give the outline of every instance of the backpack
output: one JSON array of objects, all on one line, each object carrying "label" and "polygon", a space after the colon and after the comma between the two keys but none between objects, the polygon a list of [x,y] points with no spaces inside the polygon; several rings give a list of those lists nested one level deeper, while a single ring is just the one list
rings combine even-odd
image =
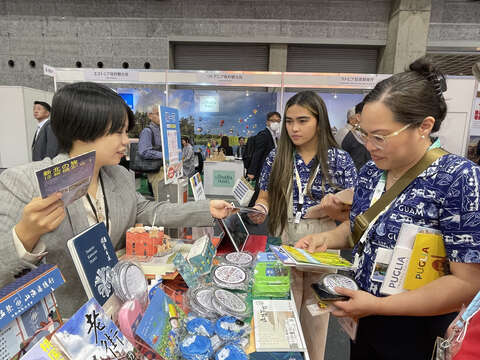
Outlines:
[{"label": "backpack", "polygon": [[248,169],[251,163],[252,158],[255,151],[255,139],[256,135],[255,135],[248,138],[245,148],[242,158],[245,170],[246,169]]},{"label": "backpack", "polygon": [[[129,168],[134,171],[141,172],[149,173],[154,172],[158,172],[163,164],[163,159],[143,159],[138,152],[138,143],[130,143],[130,161]],[[155,141],[153,131],[150,127],[146,127],[150,130],[151,135],[152,145],[155,145]],[[152,147],[156,150],[161,151],[161,145],[159,146]]]}]

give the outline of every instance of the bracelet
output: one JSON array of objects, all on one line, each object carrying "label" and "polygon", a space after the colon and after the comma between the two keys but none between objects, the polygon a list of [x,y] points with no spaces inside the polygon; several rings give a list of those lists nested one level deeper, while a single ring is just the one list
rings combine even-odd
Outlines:
[{"label": "bracelet", "polygon": [[255,206],[257,206],[257,205],[263,208],[263,209],[265,213],[266,216],[268,214],[268,210],[267,206],[261,203],[256,203]]}]

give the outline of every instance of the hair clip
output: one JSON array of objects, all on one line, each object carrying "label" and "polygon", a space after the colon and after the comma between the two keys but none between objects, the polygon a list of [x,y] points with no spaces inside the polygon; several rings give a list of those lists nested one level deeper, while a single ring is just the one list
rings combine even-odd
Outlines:
[{"label": "hair clip", "polygon": [[438,72],[433,72],[427,76],[427,78],[432,84],[436,94],[440,97],[442,97],[443,92],[447,91],[447,87],[446,80],[443,74]]}]

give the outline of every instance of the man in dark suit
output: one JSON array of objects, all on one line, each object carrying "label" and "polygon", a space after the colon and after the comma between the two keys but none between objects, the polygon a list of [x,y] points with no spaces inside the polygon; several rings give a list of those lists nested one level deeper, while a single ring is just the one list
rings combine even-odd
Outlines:
[{"label": "man in dark suit", "polygon": [[245,138],[243,137],[239,137],[238,142],[239,140],[239,144],[236,150],[236,157],[242,159],[244,154],[246,145],[245,144]]},{"label": "man in dark suit", "polygon": [[49,118],[51,109],[48,103],[41,101],[35,101],[34,104],[33,114],[38,123],[32,144],[32,161],[39,161],[46,157],[54,158],[59,152],[58,141],[51,128]]},{"label": "man in dark suit", "polygon": [[269,112],[267,115],[266,128],[258,133],[254,138],[255,143],[254,150],[250,164],[246,172],[248,180],[255,180],[256,184],[255,188],[255,192],[249,204],[254,204],[258,195],[259,189],[258,182],[264,162],[270,151],[277,146],[277,139],[280,132],[280,127],[281,115],[277,112]]}]

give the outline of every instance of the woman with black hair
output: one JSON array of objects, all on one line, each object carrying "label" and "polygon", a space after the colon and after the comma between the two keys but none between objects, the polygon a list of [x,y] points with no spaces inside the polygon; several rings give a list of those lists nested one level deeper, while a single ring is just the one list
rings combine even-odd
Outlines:
[{"label": "woman with black hair", "polygon": [[221,140],[221,144],[218,148],[218,151],[223,151],[224,155],[227,156],[233,156],[233,150],[231,146],[229,146],[229,137],[227,136],[222,136]]},{"label": "woman with black hair", "polygon": [[[118,164],[125,152],[128,141],[127,131],[134,127],[134,115],[120,96],[107,87],[92,83],[74,83],[62,87],[53,97],[51,123],[62,152],[53,159],[48,158],[4,171],[0,177],[0,251],[2,258],[0,265],[0,287],[11,281],[16,273],[29,264],[34,264],[45,257],[47,262],[57,264],[67,281],[55,293],[62,315],[69,318],[87,300],[66,245],[68,240],[97,222],[104,221],[116,250],[125,247],[125,232],[136,223],[150,224],[156,214],[156,225],[175,227],[212,225],[212,217],[227,217],[229,204],[221,200],[194,202],[181,205],[148,201],[136,192],[134,175]],[[88,190],[88,194],[64,208],[59,192],[44,199],[40,199],[35,171],[39,170],[92,150],[96,151],[94,171]]]},{"label": "woman with black hair", "polygon": [[[469,303],[480,289],[480,199],[480,167],[463,157],[439,151],[440,142],[431,140],[430,134],[438,131],[448,111],[443,93],[446,89],[446,81],[442,74],[424,59],[419,59],[410,65],[410,70],[393,76],[378,83],[366,97],[356,136],[364,142],[373,159],[360,170],[349,221],[330,231],[307,236],[301,239],[295,246],[313,251],[320,248],[338,249],[348,247],[351,234],[357,242],[354,248],[357,267],[354,276],[360,290],[334,289],[340,294],[349,297],[349,301],[338,301],[333,304],[339,309],[333,312],[334,316],[359,319],[356,341],[351,343],[351,359],[430,359],[436,336],[442,336],[462,305]],[[385,297],[380,293],[382,280],[374,277],[376,260],[386,256],[395,246],[403,223],[409,223],[441,231],[451,272],[417,289]],[[413,174],[416,164],[423,164],[426,169],[414,178],[391,202],[381,201],[383,193],[406,180],[400,180],[404,174]],[[388,203],[368,225],[361,227],[354,220],[378,201]],[[425,159],[434,153],[429,166]]]}]

